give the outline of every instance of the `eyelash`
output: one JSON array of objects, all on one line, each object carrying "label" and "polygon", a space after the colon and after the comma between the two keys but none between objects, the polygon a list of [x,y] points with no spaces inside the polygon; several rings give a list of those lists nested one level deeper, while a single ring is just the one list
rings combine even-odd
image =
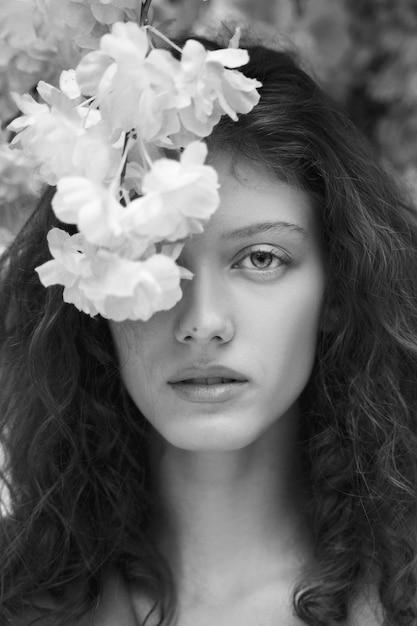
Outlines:
[{"label": "eyelash", "polygon": [[259,268],[252,266],[251,268],[247,267],[239,268],[250,271],[266,273],[272,273],[277,271],[283,266],[292,264],[289,256],[284,253],[280,249],[272,247],[264,247],[257,245],[259,246],[252,246],[244,250],[241,255],[232,267],[235,268],[245,260],[245,259],[250,258],[254,255],[261,253],[269,255],[279,262],[279,265],[273,268],[268,267],[264,268]]}]

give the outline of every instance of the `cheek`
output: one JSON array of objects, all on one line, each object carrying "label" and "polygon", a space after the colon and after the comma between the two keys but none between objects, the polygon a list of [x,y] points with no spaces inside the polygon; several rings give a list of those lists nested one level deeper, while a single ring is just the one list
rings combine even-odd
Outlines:
[{"label": "cheek", "polygon": [[286,380],[290,386],[299,386],[301,391],[307,382],[313,365],[316,349],[317,337],[320,324],[325,282],[322,273],[308,275],[302,280],[289,284],[287,289],[281,291],[273,306],[269,307],[268,318],[259,324],[258,340],[264,349],[259,354],[263,363],[264,373],[268,378],[275,377]]},{"label": "cheek", "polygon": [[166,331],[167,325],[159,314],[155,314],[151,319],[145,322],[140,321],[110,322],[110,328],[119,358],[119,362],[122,368],[127,369],[139,366],[145,368],[145,363],[149,363],[149,355],[156,350],[161,338]]},{"label": "cheek", "polygon": [[152,387],[150,383],[152,379],[152,373],[149,369],[149,365],[153,361],[148,357],[153,344],[151,337],[158,337],[157,331],[150,322],[146,322],[147,326],[140,322],[129,322],[111,323],[110,326],[118,357],[121,377],[125,387],[137,407],[146,415],[151,411],[154,404]]}]

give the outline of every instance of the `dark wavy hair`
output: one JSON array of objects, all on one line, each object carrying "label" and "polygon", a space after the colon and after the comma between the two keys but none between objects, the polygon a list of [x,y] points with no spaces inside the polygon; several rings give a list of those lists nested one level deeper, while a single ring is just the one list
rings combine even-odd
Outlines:
[{"label": "dark wavy hair", "polygon": [[[317,199],[322,235],[327,252],[329,275],[324,314],[326,323],[319,337],[315,367],[303,396],[300,435],[309,490],[308,521],[314,540],[314,562],[304,573],[294,593],[294,611],[309,626],[326,626],[346,620],[352,602],[366,583],[371,582],[378,591],[385,624],[403,626],[416,623],[417,404],[417,220],[415,210],[378,163],[378,157],[345,114],[332,102],[289,54],[256,46],[249,48],[250,60],[243,72],[262,81],[260,104],[236,123],[224,117],[207,141],[211,151],[227,150],[237,159],[244,157],[274,171],[279,178],[307,191]],[[4,478],[10,488],[10,502],[0,527],[0,623],[7,623],[49,594],[55,601],[44,623],[69,624],[95,607],[106,567],[117,566],[126,578],[151,593],[163,624],[175,619],[175,586],[168,568],[152,541],[149,525],[154,490],[148,470],[148,425],[123,388],[107,320],[89,317],[62,301],[62,287],[43,288],[33,268],[49,259],[45,233],[58,222],[49,205],[55,189],[48,189],[37,209],[1,259],[0,347],[1,439],[6,455]]]}]

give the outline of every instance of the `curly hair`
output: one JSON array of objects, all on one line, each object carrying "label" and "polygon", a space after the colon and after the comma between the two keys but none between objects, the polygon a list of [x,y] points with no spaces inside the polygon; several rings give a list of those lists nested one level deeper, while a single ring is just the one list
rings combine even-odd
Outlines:
[{"label": "curly hair", "polygon": [[[417,216],[414,208],[379,164],[376,154],[345,114],[299,66],[289,53],[249,47],[250,61],[243,72],[262,81],[260,104],[236,123],[224,117],[208,139],[209,151],[227,150],[232,156],[261,163],[279,178],[308,192],[316,199],[329,270],[323,325],[312,376],[303,394],[299,436],[310,497],[306,510],[314,541],[314,560],[293,592],[294,613],[309,626],[326,626],[346,620],[351,604],[366,581],[372,581],[378,589],[385,625],[413,625],[417,618],[417,524]],[[52,225],[60,225],[50,207],[54,189],[48,189],[37,210],[2,257],[0,317],[0,402],[1,440],[6,456],[3,476],[10,490],[10,503],[0,526],[0,621],[7,624],[49,594],[57,603],[45,613],[45,623],[68,625],[88,612],[96,604],[104,571],[110,565],[116,565],[124,575],[151,594],[160,613],[160,624],[175,621],[175,585],[168,567],[152,541],[148,520],[154,492],[148,469],[148,424],[124,390],[107,321],[89,317],[63,302],[61,287],[43,288],[33,269],[49,258],[45,234]]]}]

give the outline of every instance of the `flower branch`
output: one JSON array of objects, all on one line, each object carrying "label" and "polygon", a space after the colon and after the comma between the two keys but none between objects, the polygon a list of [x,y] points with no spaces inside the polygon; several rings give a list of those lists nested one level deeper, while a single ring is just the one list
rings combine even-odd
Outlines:
[{"label": "flower branch", "polygon": [[[62,285],[64,299],[89,315],[99,315],[111,319],[147,319],[157,311],[171,308],[181,297],[180,279],[192,276],[175,262],[185,238],[200,232],[219,204],[217,171],[205,164],[207,148],[203,142],[224,114],[238,120],[238,115],[248,113],[259,100],[257,80],[247,78],[236,69],[248,62],[248,52],[238,49],[235,37],[230,48],[208,52],[199,41],[188,40],[182,50],[147,22],[150,0],[141,4],[140,26],[133,21],[113,23],[110,32],[103,34],[96,49],[83,55],[75,69],[62,73],[59,90],[42,81],[38,86],[41,103],[28,96],[16,96],[16,102],[23,114],[8,126],[16,134],[12,145],[35,162],[44,181],[58,187],[51,205],[61,223],[75,225],[78,232],[72,236],[60,229],[52,229],[47,238],[52,258],[36,269],[44,286]],[[180,54],[178,59],[169,50],[154,48],[150,41],[151,34],[157,36]],[[161,155],[180,151],[179,160]]]}]

